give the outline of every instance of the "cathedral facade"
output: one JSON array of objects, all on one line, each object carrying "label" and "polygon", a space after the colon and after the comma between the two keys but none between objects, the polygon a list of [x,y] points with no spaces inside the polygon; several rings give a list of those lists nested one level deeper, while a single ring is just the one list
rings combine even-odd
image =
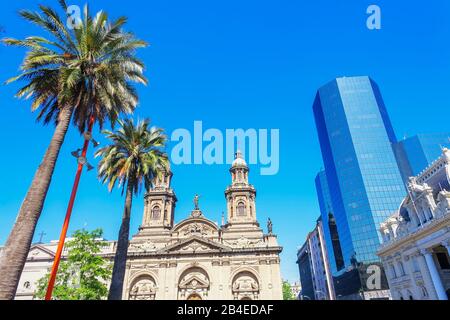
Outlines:
[{"label": "cathedral facade", "polygon": [[282,299],[282,285],[279,254],[283,250],[278,244],[276,235],[272,234],[272,223],[269,218],[267,225],[267,233],[264,233],[257,220],[256,213],[256,190],[248,181],[249,168],[239,151],[230,170],[232,183],[225,191],[227,207],[227,219],[219,225],[208,219],[199,206],[199,196],[194,197],[194,208],[186,219],[174,224],[175,207],[177,199],[171,187],[172,172],[166,173],[145,196],[145,205],[142,224],[137,233],[130,242],[123,294],[123,299],[130,300],[259,300]]}]

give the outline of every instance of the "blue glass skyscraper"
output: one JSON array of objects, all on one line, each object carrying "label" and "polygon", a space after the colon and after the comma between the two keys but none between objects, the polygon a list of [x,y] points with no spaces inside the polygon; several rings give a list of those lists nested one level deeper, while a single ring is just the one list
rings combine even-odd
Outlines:
[{"label": "blue glass skyscraper", "polygon": [[404,181],[406,182],[410,176],[416,176],[433,162],[441,156],[442,152],[442,147],[450,147],[450,133],[435,133],[419,134],[402,140],[395,144],[394,146],[398,162]]},{"label": "blue glass skyscraper", "polygon": [[378,232],[379,225],[397,209],[405,196],[405,189],[392,146],[396,143],[396,138],[379,89],[376,83],[368,77],[345,77],[336,79],[318,89],[313,108],[325,170],[327,187],[320,186],[320,190],[328,190],[333,216],[337,229],[344,266],[340,269],[333,265],[334,276],[339,276],[353,267],[365,266],[379,262],[376,252],[381,242],[381,238]]}]

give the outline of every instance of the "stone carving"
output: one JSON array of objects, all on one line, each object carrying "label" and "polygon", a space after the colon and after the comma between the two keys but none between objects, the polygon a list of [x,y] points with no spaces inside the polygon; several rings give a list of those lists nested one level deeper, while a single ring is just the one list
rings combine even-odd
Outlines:
[{"label": "stone carving", "polygon": [[255,276],[249,272],[245,271],[238,274],[233,281],[232,288],[234,299],[238,300],[245,299],[258,299],[259,291],[259,285],[257,280]]},{"label": "stone carving", "polygon": [[417,181],[415,177],[409,177],[408,180],[408,189],[412,192],[420,194],[421,193],[429,189],[431,188],[426,184],[427,183],[421,184],[417,183]]},{"label": "stone carving", "polygon": [[129,250],[135,252],[144,252],[151,251],[156,249],[156,245],[152,242],[148,240],[142,243],[131,243],[129,247]]},{"label": "stone carving", "polygon": [[194,241],[187,246],[182,248],[183,251],[195,251],[193,252],[201,251],[205,251],[209,249],[208,247],[201,243],[196,241]]},{"label": "stone carving", "polygon": [[210,283],[209,278],[205,271],[201,268],[197,267],[194,267],[184,272],[180,278],[178,286],[179,296],[182,299],[188,298],[194,295],[201,299],[205,298],[208,294]]},{"label": "stone carving", "polygon": [[130,291],[129,298],[131,300],[153,300],[155,299],[156,289],[156,285],[154,281],[150,276],[146,276],[137,281],[133,286]]},{"label": "stone carving", "polygon": [[179,231],[184,235],[199,235],[204,236],[212,233],[213,232],[212,229],[203,224],[195,223],[193,223],[188,225]]},{"label": "stone carving", "polygon": [[450,192],[446,190],[443,190],[439,192],[437,198],[437,203],[436,212],[438,216],[443,216],[448,213],[448,212],[450,209]]},{"label": "stone carving", "polygon": [[260,240],[251,240],[243,236],[240,237],[240,238],[234,241],[223,241],[227,244],[234,247],[243,248],[249,248],[261,246],[263,245],[263,241],[259,239]]}]

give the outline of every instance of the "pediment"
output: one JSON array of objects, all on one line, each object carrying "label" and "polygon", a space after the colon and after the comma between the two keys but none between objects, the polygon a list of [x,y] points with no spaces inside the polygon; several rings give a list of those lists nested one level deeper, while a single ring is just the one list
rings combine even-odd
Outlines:
[{"label": "pediment", "polygon": [[184,239],[165,248],[161,252],[167,252],[194,253],[223,250],[227,250],[231,248],[211,240],[196,236],[189,237],[191,238]]},{"label": "pediment", "polygon": [[54,252],[45,247],[41,245],[37,244],[38,245],[34,245],[31,247],[27,257],[27,260],[38,260],[53,259],[55,255]]},{"label": "pediment", "polygon": [[209,282],[205,279],[203,279],[197,275],[194,275],[190,277],[186,279],[185,279],[179,284],[179,288],[190,289],[208,288],[209,286]]}]

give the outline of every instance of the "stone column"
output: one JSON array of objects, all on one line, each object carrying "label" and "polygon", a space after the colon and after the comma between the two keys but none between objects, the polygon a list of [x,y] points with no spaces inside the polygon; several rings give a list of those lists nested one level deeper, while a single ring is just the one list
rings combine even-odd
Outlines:
[{"label": "stone column", "polygon": [[421,254],[423,254],[425,258],[426,263],[432,279],[433,284],[437,294],[439,300],[448,300],[447,297],[444,286],[443,285],[437,268],[434,261],[431,249],[427,249],[425,250],[421,250]]},{"label": "stone column", "polygon": [[424,282],[424,286],[426,289],[431,300],[432,299],[438,299],[435,288],[434,288],[432,279],[429,272],[424,256],[419,252],[421,251],[417,251],[414,255],[414,258],[416,258],[422,278]]}]

